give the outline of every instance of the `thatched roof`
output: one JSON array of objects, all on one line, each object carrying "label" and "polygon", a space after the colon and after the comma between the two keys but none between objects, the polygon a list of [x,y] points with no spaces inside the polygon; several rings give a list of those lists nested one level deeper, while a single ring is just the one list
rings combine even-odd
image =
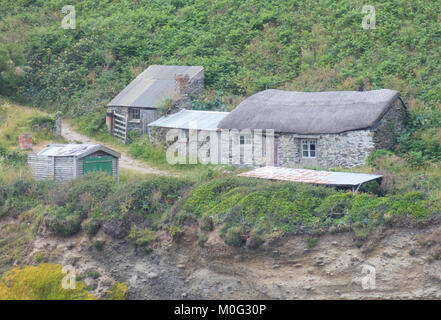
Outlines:
[{"label": "thatched roof", "polygon": [[273,129],[277,132],[304,134],[314,134],[337,133],[353,130],[369,128],[375,125],[383,116],[392,104],[401,95],[397,91],[386,89],[360,92],[356,91],[314,92],[294,92],[270,89],[257,93],[246,99],[241,103],[227,116],[219,124],[220,129]]}]

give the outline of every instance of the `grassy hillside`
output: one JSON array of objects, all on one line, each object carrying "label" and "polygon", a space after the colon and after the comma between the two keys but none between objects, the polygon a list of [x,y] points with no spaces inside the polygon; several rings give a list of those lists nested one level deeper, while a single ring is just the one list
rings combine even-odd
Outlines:
[{"label": "grassy hillside", "polygon": [[233,108],[245,96],[267,88],[281,88],[304,91],[313,90],[355,90],[389,88],[401,91],[408,106],[412,111],[408,129],[399,140],[401,153],[419,165],[426,160],[441,159],[440,137],[441,67],[441,1],[369,1],[376,8],[376,29],[366,30],[362,28],[364,1],[248,0],[187,0],[152,0],[92,1],[70,1],[76,11],[76,29],[61,28],[63,1],[57,0],[0,0],[0,94],[25,100],[40,107],[60,109],[77,120],[84,132],[105,134],[104,112],[106,103],[146,67],[152,64],[174,64],[201,65],[205,67],[207,94],[193,101],[196,109],[228,107]]},{"label": "grassy hillside", "polygon": [[176,64],[203,65],[206,70],[206,83],[213,96],[225,97],[251,94],[266,88],[286,87],[290,89],[307,90],[392,88],[402,91],[410,106],[426,105],[435,106],[441,102],[441,66],[440,62],[441,28],[440,1],[369,1],[376,9],[376,30],[363,30],[362,25],[364,1],[342,0],[337,1],[275,0],[186,0],[159,0],[85,1],[69,1],[76,9],[76,30],[61,28],[63,0],[1,0],[0,27],[1,33],[0,68],[2,72],[0,81],[9,85],[1,86],[2,94],[15,94],[18,87],[19,95],[27,97],[37,104],[49,102],[60,104],[67,111],[79,114],[83,109],[90,110],[107,102],[136,75],[150,64]]}]

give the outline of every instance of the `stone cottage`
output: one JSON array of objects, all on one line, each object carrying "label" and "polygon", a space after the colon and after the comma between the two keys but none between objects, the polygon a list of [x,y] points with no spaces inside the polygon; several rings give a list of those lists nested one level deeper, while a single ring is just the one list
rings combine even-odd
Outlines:
[{"label": "stone cottage", "polygon": [[342,167],[346,168],[363,165],[369,153],[377,149],[389,149],[393,147],[397,135],[401,133],[404,128],[404,121],[406,114],[406,108],[397,91],[386,89],[360,92],[356,91],[318,92],[295,92],[276,90],[271,89],[260,92],[246,99],[218,123],[221,131],[235,130],[241,132],[247,132],[248,137],[240,135],[240,144],[248,144],[254,149],[253,138],[248,129],[252,132],[256,129],[274,130],[274,152],[271,152],[275,161],[269,165],[289,167]]},{"label": "stone cottage", "polygon": [[148,124],[161,117],[162,113],[170,114],[178,111],[184,108],[190,108],[190,95],[203,93],[204,89],[204,69],[200,66],[178,66],[152,65],[140,74],[112,100],[108,105],[106,121],[109,132],[125,142],[129,131],[135,131],[139,134],[148,134]]}]

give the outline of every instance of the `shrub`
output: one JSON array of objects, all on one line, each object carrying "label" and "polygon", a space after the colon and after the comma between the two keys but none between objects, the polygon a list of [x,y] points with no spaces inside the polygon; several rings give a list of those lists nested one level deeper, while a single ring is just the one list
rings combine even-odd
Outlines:
[{"label": "shrub", "polygon": [[103,248],[105,242],[100,240],[97,240],[93,242],[93,246],[97,251],[101,251]]},{"label": "shrub", "polygon": [[153,145],[147,136],[141,136],[141,137],[133,140],[130,145],[128,152],[130,156],[157,164],[162,164],[166,163],[166,154],[164,150],[159,146],[153,146]]},{"label": "shrub", "polygon": [[40,131],[44,131],[47,133],[52,133],[55,129],[56,119],[48,115],[38,115],[31,117],[29,121],[31,129],[36,132]]},{"label": "shrub", "polygon": [[75,289],[71,289],[67,290],[62,287],[63,278],[67,276],[62,271],[62,266],[54,264],[48,264],[44,263],[37,266],[25,266],[22,268],[15,268],[5,273],[0,282],[0,300],[92,300],[96,298],[87,292],[83,281],[76,281]]},{"label": "shrub", "polygon": [[45,252],[41,251],[40,251],[36,253],[35,253],[33,257],[34,262],[37,264],[39,264],[47,260],[47,257]]},{"label": "shrub", "polygon": [[140,247],[145,253],[149,253],[150,251],[149,245],[150,246],[155,240],[156,242],[156,237],[150,230],[146,229],[142,229],[138,227],[134,226],[135,227],[132,227],[127,237],[128,241],[136,248]]},{"label": "shrub", "polygon": [[205,243],[207,242],[208,238],[206,234],[202,232],[201,231],[198,235],[198,238],[197,243],[200,247],[204,247]]},{"label": "shrub", "polygon": [[377,167],[376,161],[378,160],[376,159],[380,159],[393,154],[391,151],[383,149],[379,149],[374,151],[369,154],[366,160],[366,164],[373,167]]},{"label": "shrub", "polygon": [[305,239],[306,243],[306,247],[307,249],[311,249],[317,245],[318,239],[313,237],[306,237]]},{"label": "shrub", "polygon": [[200,227],[202,231],[213,231],[214,226],[213,219],[211,216],[203,216],[201,219],[200,223]]},{"label": "shrub", "polygon": [[96,271],[89,271],[88,273],[88,277],[95,279],[99,278],[100,277],[100,273]]},{"label": "shrub", "polygon": [[230,227],[226,232],[224,240],[227,245],[232,246],[238,247],[244,244],[244,239],[242,235],[242,229],[243,228],[235,226],[237,227]]},{"label": "shrub", "polygon": [[171,110],[174,104],[174,100],[171,98],[167,98],[159,104],[158,109],[160,114],[164,116],[168,114]]},{"label": "shrub", "polygon": [[115,282],[112,286],[109,291],[106,292],[106,300],[125,300],[127,296],[128,288],[126,284],[121,282]]},{"label": "shrub", "polygon": [[175,241],[179,239],[183,232],[180,226],[178,225],[170,224],[169,226],[168,224],[166,228],[169,234]]},{"label": "shrub", "polygon": [[83,222],[82,226],[88,236],[91,237],[95,235],[98,231],[101,225],[100,222],[92,219],[89,219],[84,222]]},{"label": "shrub", "polygon": [[78,211],[70,211],[70,209],[62,207],[53,207],[48,211],[50,218],[48,221],[49,228],[53,231],[58,235],[66,237],[76,234],[80,230],[83,217]]}]

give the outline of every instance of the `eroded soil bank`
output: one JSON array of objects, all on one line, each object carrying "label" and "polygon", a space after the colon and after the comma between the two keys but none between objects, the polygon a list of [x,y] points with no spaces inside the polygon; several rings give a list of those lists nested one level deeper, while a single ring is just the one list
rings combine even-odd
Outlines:
[{"label": "eroded soil bank", "polygon": [[[33,264],[33,255],[44,250],[51,262],[74,266],[78,274],[83,274],[86,284],[95,288],[94,294],[101,295],[114,280],[126,282],[129,288],[128,299],[393,299],[412,299],[416,298],[433,299],[441,298],[441,261],[435,258],[440,251],[441,239],[441,224],[422,228],[398,228],[373,232],[361,247],[357,244],[352,233],[327,234],[320,237],[313,248],[307,250],[305,236],[290,236],[262,246],[254,250],[227,247],[216,231],[211,232],[203,248],[197,245],[197,229],[194,225],[186,227],[184,234],[177,243],[164,233],[156,243],[156,247],[147,255],[131,246],[127,241],[111,239],[101,231],[92,240],[83,234],[68,238],[39,235],[36,239],[26,258]],[[100,251],[92,245],[98,239],[106,242]],[[96,279],[87,276],[87,270],[97,271],[101,276]],[[371,275],[373,269],[375,273],[374,282]]]}]

